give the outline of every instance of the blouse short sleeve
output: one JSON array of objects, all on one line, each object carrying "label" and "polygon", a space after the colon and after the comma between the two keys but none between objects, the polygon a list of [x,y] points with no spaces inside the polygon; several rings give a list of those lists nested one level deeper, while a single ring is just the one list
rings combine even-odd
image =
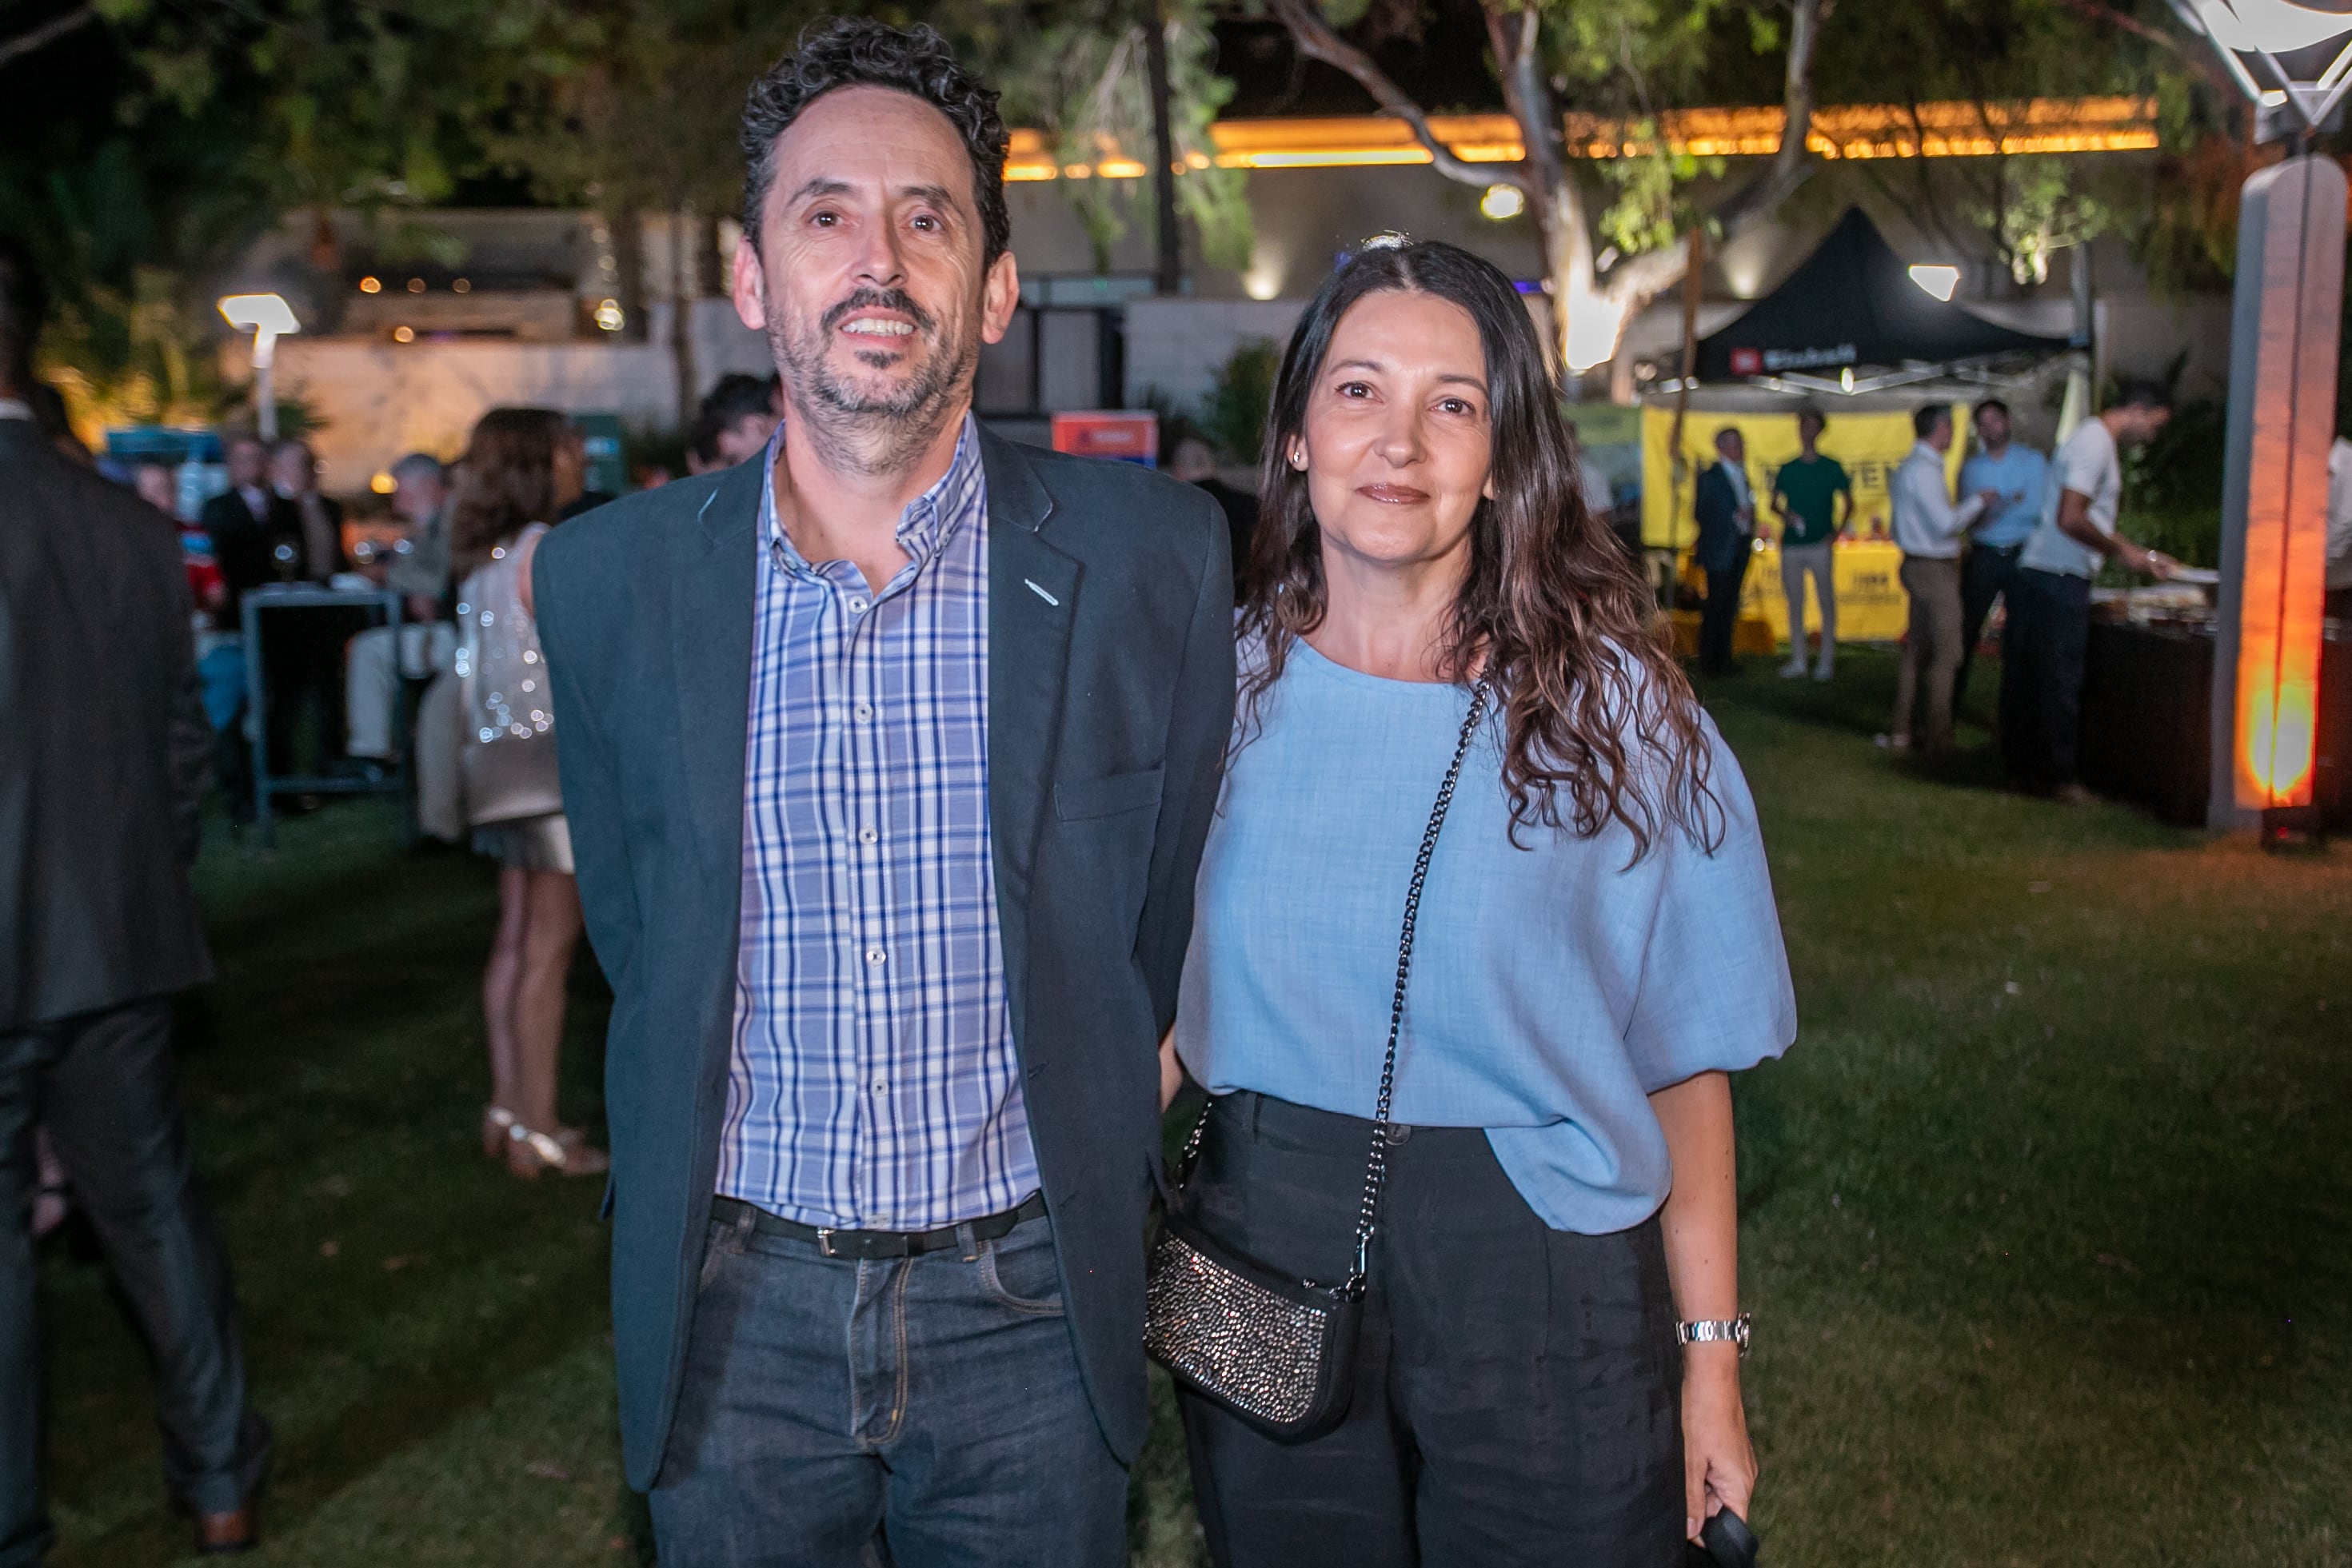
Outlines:
[{"label": "blouse short sleeve", "polygon": [[1646,1093],[1708,1071],[1738,1071],[1782,1054],[1796,1037],[1796,1014],[1793,990],[1754,801],[1739,766],[1710,719],[1704,719],[1705,737],[1712,757],[1709,782],[1720,816],[1721,838],[1711,852],[1685,833],[1668,830],[1654,851],[1664,858],[1659,893],[1624,1044]]}]

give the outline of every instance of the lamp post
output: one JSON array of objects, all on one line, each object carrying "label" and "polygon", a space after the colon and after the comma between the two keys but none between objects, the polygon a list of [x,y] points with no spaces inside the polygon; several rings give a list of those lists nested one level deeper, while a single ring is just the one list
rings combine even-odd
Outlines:
[{"label": "lamp post", "polygon": [[2327,455],[2333,439],[2346,235],[2347,178],[2337,162],[2311,153],[2309,141],[2337,112],[2352,85],[2352,15],[2312,10],[2286,0],[2170,0],[2183,25],[2205,37],[2254,108],[2257,140],[2294,139],[2295,152],[2250,177],[2242,189],[2235,276],[2222,505],[2221,577],[2210,716],[2211,767],[2207,821],[2214,828],[2259,827],[2267,844],[2311,831],[2324,583]]},{"label": "lamp post", "polygon": [[280,336],[299,332],[299,323],[283,297],[273,293],[226,296],[218,301],[219,313],[234,328],[253,332],[252,363],[256,378],[255,389],[257,432],[264,441],[276,441],[278,431],[273,380],[275,340]]}]

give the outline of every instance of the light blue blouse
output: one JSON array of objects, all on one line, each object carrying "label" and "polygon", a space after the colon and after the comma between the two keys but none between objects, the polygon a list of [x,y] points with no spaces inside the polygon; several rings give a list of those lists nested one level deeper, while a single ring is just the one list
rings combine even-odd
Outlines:
[{"label": "light blue blouse", "polygon": [[[1672,828],[1633,865],[1630,834],[1617,824],[1587,840],[1550,829],[1523,830],[1514,848],[1500,771],[1500,721],[1490,719],[1473,746],[1426,879],[1400,1050],[1392,1118],[1402,1124],[1485,1127],[1499,1163],[1535,1212],[1553,1228],[1601,1234],[1637,1225],[1661,1206],[1672,1183],[1667,1148],[1645,1095],[1706,1070],[1738,1070],[1782,1053],[1796,1034],[1793,994],[1752,798],[1738,767],[1710,721],[1705,728],[1724,833],[1712,855]],[[1470,698],[1455,685],[1391,681],[1345,669],[1300,642],[1259,706],[1259,725],[1233,759],[1200,870],[1197,907],[1175,1033],[1186,1069],[1213,1093],[1248,1091],[1368,1119],[1375,1107],[1402,907],[1415,854]]]}]

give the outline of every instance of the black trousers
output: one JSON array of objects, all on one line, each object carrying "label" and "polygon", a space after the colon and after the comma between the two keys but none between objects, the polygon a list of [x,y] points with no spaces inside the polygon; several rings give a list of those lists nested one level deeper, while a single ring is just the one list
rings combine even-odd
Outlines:
[{"label": "black trousers", "polygon": [[2074,781],[2089,625],[2089,580],[2074,576],[2021,568],[2012,575],[2008,589],[2008,615],[2003,636],[2000,713],[2000,738],[2006,769],[2013,784],[2043,792]]},{"label": "black trousers", "polygon": [[1738,566],[1728,571],[1706,571],[1706,595],[1701,616],[1698,642],[1698,656],[1701,672],[1709,674],[1727,674],[1736,668],[1733,649],[1737,614],[1749,560],[1744,554]]},{"label": "black trousers", "polygon": [[[1404,1568],[1423,1563],[1480,1568],[1678,1568],[1685,1559],[1679,1356],[1660,1227],[1655,1218],[1622,1233],[1589,1236],[1549,1229],[1515,1190],[1478,1128],[1399,1128],[1372,1252],[1351,1409],[1338,1430],[1301,1444],[1277,1442],[1199,1396],[1181,1396],[1197,1503],[1213,1559],[1223,1568]],[[1372,1124],[1247,1092],[1216,1101],[1184,1202],[1213,1236],[1265,1266],[1316,1281],[1340,1281],[1349,1269]]]},{"label": "black trousers", "polygon": [[224,1511],[239,1506],[259,1482],[269,1448],[268,1427],[247,1407],[244,1365],[228,1274],[215,1227],[197,1190],[172,1051],[171,1005],[160,998],[0,1037],[0,1568],[37,1563],[49,1540],[39,1473],[40,1356],[29,1208],[37,1180],[33,1146],[35,1123],[47,1125],[76,1201],[90,1221],[154,1360],[166,1480],[174,1500],[200,1512]]},{"label": "black trousers", "polygon": [[1971,544],[1963,559],[1961,575],[1960,661],[1954,679],[1953,706],[1956,713],[1965,694],[1971,664],[1994,601],[2007,594],[2022,546],[1993,547]]}]

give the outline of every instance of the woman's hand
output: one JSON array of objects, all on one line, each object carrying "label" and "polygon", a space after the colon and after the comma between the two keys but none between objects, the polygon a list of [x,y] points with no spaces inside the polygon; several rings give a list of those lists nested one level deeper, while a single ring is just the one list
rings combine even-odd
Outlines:
[{"label": "woman's hand", "polygon": [[1171,1025],[1160,1042],[1159,1048],[1160,1084],[1160,1110],[1164,1114],[1181,1088],[1184,1073],[1172,1044],[1173,1030]]},{"label": "woman's hand", "polygon": [[1713,1343],[1686,1346],[1682,1412],[1685,1453],[1686,1536],[1696,1541],[1706,1519],[1726,1507],[1748,1521],[1759,1469],[1747,1429],[1739,1385],[1738,1349],[1733,1343]]}]

